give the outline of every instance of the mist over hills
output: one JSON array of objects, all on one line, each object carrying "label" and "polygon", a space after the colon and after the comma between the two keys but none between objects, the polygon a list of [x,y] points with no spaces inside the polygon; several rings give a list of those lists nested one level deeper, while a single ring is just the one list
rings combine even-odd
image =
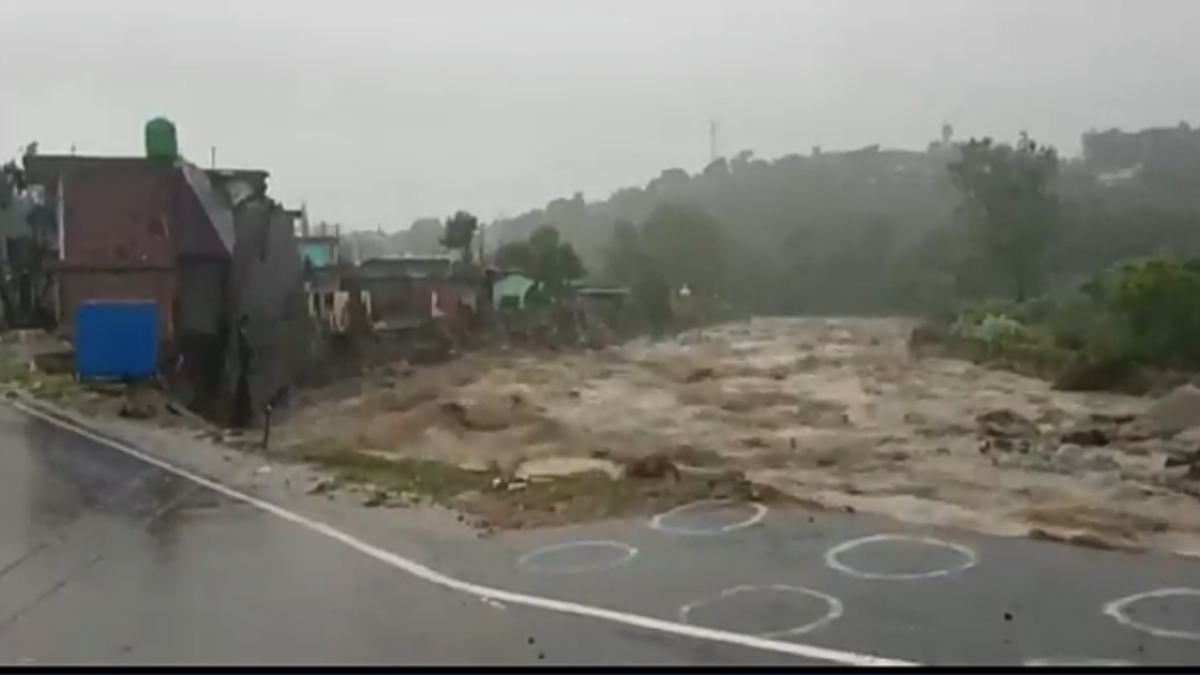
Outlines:
[{"label": "mist over hills", "polygon": [[[577,250],[594,279],[605,278],[605,257],[618,222],[641,226],[660,206],[680,206],[708,215],[720,226],[724,295],[763,311],[804,312],[882,312],[932,302],[947,280],[939,278],[939,264],[950,255],[945,233],[955,218],[960,199],[949,180],[947,166],[955,157],[957,140],[949,126],[922,151],[872,147],[829,153],[815,147],[807,153],[762,160],[749,151],[715,161],[695,173],[672,167],[643,185],[618,190],[607,199],[589,202],[578,192],[483,229],[486,249],[526,238],[539,227],[552,224]],[[1131,132],[1115,130],[1084,133],[1081,156],[1062,159],[1058,188],[1065,201],[1063,228],[1048,254],[1053,277],[1069,280],[1121,258],[1152,253],[1166,247],[1181,253],[1200,251],[1200,191],[1200,131],[1183,124]],[[399,234],[361,233],[354,236],[362,256],[437,253],[440,222],[425,218]]]}]

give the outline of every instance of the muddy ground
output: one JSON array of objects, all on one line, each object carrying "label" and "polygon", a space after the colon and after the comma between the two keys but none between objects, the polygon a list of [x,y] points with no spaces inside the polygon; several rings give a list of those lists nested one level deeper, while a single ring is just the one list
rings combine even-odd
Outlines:
[{"label": "muddy ground", "polygon": [[[446,365],[413,367],[398,363],[369,376],[301,396],[297,408],[273,430],[269,451],[254,447],[258,438],[221,440],[276,459],[312,463],[329,470],[331,477],[312,485],[312,492],[335,492],[354,485],[366,506],[397,507],[433,501],[473,515],[484,528],[528,527],[650,512],[700,498],[792,500],[814,507],[874,512],[913,522],[958,526],[995,534],[1044,537],[1104,548],[1155,547],[1200,555],[1200,389],[1184,388],[1162,400],[1053,391],[1048,383],[959,361],[915,357],[907,348],[912,322],[895,319],[759,319],[696,331],[665,342],[640,341],[599,351],[564,353],[475,352]],[[94,414],[139,413],[137,401],[117,404],[103,391],[74,392],[58,379],[25,380],[42,395]],[[158,422],[190,427],[185,415],[152,415]]]}]

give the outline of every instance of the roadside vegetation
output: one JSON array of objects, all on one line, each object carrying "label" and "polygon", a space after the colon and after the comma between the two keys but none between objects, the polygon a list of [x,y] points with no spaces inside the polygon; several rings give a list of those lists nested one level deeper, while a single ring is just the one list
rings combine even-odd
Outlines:
[{"label": "roadside vegetation", "polygon": [[1075,391],[1104,390],[1138,394],[1159,392],[1178,384],[1200,367],[1200,260],[1164,253],[1123,259],[1091,272],[1081,280],[1049,285],[1053,273],[1049,253],[1063,235],[1065,202],[1059,188],[1061,162],[1054,152],[1024,136],[1014,145],[995,144],[989,139],[962,144],[958,159],[949,165],[950,176],[962,199],[952,236],[958,241],[959,258],[949,268],[958,291],[955,310],[915,332],[912,344],[918,353],[938,345],[954,355],[1053,380],[1059,389]]}]

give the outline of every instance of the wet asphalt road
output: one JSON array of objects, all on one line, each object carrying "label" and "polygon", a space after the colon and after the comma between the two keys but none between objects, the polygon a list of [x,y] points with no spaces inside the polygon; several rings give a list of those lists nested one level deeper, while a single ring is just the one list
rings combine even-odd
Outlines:
[{"label": "wet asphalt road", "polygon": [[[418,579],[318,534],[192,484],[116,451],[0,405],[0,663],[306,664],[815,665],[816,661],[510,605],[499,607]],[[1041,659],[1086,663],[1085,659],[1142,664],[1200,663],[1200,590],[1131,602],[1122,615],[1145,626],[1129,626],[1104,613],[1105,604],[1136,594],[1165,589],[1199,589],[1200,562],[1169,556],[1098,552],[1048,543],[906,527],[879,518],[797,511],[759,513],[743,507],[693,509],[661,519],[658,530],[645,521],[604,523],[557,530],[507,534],[494,539],[424,543],[420,561],[446,573],[476,583],[649,617],[859,653],[931,664],[1021,664]],[[886,534],[937,539],[953,546],[907,539],[875,540],[845,550],[850,541]],[[354,533],[386,549],[386,536]]]},{"label": "wet asphalt road", "polygon": [[533,665],[644,664],[648,665],[797,663],[796,659],[640,631],[604,623],[512,607],[500,610],[473,598],[420,581],[331,540],[149,466],[129,456],[0,405],[0,664],[348,664]]},{"label": "wet asphalt road", "polygon": [[[1136,664],[1184,665],[1200,663],[1200,561],[1171,556],[1104,552],[1024,539],[992,538],[956,531],[912,528],[871,516],[790,511],[768,513],[756,526],[707,535],[662,532],[643,523],[608,523],[547,532],[511,534],[485,548],[473,543],[446,549],[430,565],[480,583],[751,634],[766,634],[811,645],[935,665],[1020,665],[1047,659],[1063,663],[1116,662]],[[691,531],[713,531],[745,520],[755,512],[748,507],[698,506],[662,520],[666,525]],[[1158,637],[1122,624],[1104,613],[1105,604],[1136,594],[1164,589],[1195,589],[1129,604],[1128,617],[1186,636]]]}]

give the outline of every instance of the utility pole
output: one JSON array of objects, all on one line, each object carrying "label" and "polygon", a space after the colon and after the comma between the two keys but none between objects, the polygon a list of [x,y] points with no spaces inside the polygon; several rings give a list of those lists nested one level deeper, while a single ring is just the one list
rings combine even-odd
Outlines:
[{"label": "utility pole", "polygon": [[476,239],[477,247],[477,255],[476,260],[478,265],[481,267],[485,267],[485,242],[486,224],[480,223],[478,230]]},{"label": "utility pole", "polygon": [[216,169],[216,147],[212,146],[210,149],[210,168],[214,170]]},{"label": "utility pole", "polygon": [[709,129],[709,144],[710,164],[716,161],[716,150],[717,128],[717,122],[714,120],[710,120]]}]

